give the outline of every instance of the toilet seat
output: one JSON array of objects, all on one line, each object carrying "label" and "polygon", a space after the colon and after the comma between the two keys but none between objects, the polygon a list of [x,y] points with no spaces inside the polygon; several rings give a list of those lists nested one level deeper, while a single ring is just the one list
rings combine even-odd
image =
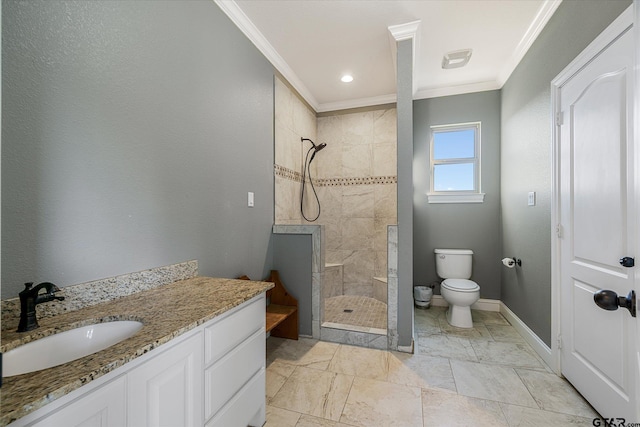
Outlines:
[{"label": "toilet seat", "polygon": [[446,279],[441,283],[441,287],[455,292],[475,292],[480,290],[479,285],[473,281],[464,279]]}]

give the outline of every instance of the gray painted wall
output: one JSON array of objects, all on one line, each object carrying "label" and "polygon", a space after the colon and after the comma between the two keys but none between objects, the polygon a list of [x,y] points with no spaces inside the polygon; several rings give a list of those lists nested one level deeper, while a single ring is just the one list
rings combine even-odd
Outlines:
[{"label": "gray painted wall", "polygon": [[413,90],[413,39],[397,42],[397,148],[398,178],[397,191],[398,205],[397,209],[398,233],[398,345],[406,347],[411,345],[413,338],[413,181],[413,104],[412,100]]},{"label": "gray painted wall", "polygon": [[[551,261],[550,257],[551,239],[551,149],[552,139],[550,81],[564,68],[611,22],[630,4],[631,0],[617,1],[564,0],[544,29],[502,89],[501,201],[503,224],[503,253],[521,258],[523,263],[522,268],[508,270],[502,269],[501,300],[549,346],[551,341]],[[537,206],[527,207],[527,195],[528,191],[537,191]]]},{"label": "gray painted wall", "polygon": [[[414,194],[413,198],[414,220],[414,284],[426,285],[438,279],[435,269],[434,248],[465,248],[474,250],[472,278],[481,286],[481,298],[500,299],[500,274],[503,267],[500,261],[503,257],[502,251],[500,211],[500,90],[419,100],[414,101]],[[485,194],[484,203],[442,204],[429,204],[427,198],[430,187],[430,126],[472,122],[481,122],[481,189]]]},{"label": "gray painted wall", "polygon": [[299,335],[312,336],[312,249],[311,235],[279,234],[273,234],[273,249],[274,269],[278,270],[282,282],[288,292],[298,300],[299,326]]},{"label": "gray painted wall", "polygon": [[[263,278],[271,267],[270,237],[273,220],[273,70],[270,64],[212,1],[179,2],[72,2],[50,1],[4,2],[2,12],[2,145],[2,298],[14,297],[26,281],[52,281],[63,286],[198,258],[201,275],[232,277],[241,274]],[[247,191],[255,191],[256,208],[246,207]]]}]

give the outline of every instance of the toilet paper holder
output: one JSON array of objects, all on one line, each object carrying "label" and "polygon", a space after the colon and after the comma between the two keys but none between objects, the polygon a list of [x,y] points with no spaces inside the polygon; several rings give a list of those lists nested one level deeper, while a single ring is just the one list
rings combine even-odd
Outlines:
[{"label": "toilet paper holder", "polygon": [[520,266],[522,266],[522,262],[521,259],[518,259],[515,257],[511,258],[504,258],[502,261],[503,264],[509,268],[513,268],[515,265]]}]

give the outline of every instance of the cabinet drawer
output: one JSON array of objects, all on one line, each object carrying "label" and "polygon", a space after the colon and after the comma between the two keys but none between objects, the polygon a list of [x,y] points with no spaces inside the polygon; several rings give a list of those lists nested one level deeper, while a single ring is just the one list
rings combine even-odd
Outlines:
[{"label": "cabinet drawer", "polygon": [[264,293],[259,298],[247,306],[211,325],[205,328],[205,366],[207,366],[221,357],[257,331],[264,328],[266,308],[266,303]]},{"label": "cabinet drawer", "polygon": [[258,331],[247,340],[205,371],[205,420],[217,412],[237,391],[265,366],[265,337],[263,331]]},{"label": "cabinet drawer", "polygon": [[266,420],[265,417],[265,370],[261,369],[242,389],[228,404],[224,406],[216,416],[205,425],[205,427],[229,427],[262,426]]}]

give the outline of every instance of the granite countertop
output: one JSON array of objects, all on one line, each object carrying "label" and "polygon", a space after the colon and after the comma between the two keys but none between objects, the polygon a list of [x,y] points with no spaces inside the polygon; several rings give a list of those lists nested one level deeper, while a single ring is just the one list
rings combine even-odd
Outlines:
[{"label": "granite countertop", "polygon": [[230,279],[195,277],[137,293],[111,301],[52,317],[39,320],[40,328],[26,333],[18,333],[13,330],[3,331],[0,349],[3,353],[24,343],[83,325],[116,320],[140,320],[144,325],[135,335],[104,350],[59,366],[26,374],[5,378],[0,392],[0,426],[4,426],[21,417],[146,353],[153,349],[264,292],[273,287],[273,283]]}]

